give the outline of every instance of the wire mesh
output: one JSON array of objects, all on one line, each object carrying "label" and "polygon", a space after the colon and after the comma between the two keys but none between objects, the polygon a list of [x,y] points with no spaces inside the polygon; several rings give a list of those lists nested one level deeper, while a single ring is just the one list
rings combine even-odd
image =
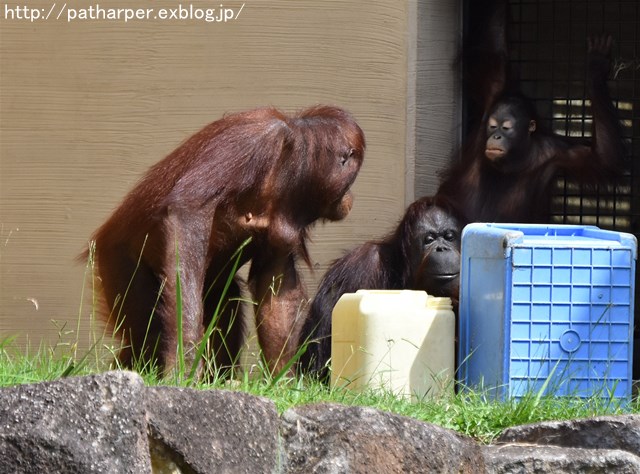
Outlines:
[{"label": "wire mesh", "polygon": [[[627,153],[624,173],[615,184],[588,189],[561,176],[555,184],[550,211],[550,223],[594,225],[607,229],[629,232],[640,238],[640,4],[638,0],[507,0],[507,34],[510,56],[510,69],[526,95],[533,100],[543,124],[558,134],[581,137],[590,137],[592,120],[587,93],[587,36],[607,33],[613,35],[612,66],[609,88],[620,118]],[[635,317],[634,380],[640,378],[640,308],[636,304]],[[636,302],[640,294],[640,285],[636,282]]]},{"label": "wire mesh", "polygon": [[543,125],[559,134],[576,137],[590,137],[592,120],[587,91],[587,38],[592,35],[607,33],[612,35],[615,41],[612,53],[612,68],[609,88],[620,117],[627,151],[624,174],[613,185],[587,188],[560,176],[556,182],[550,210],[550,223],[591,224],[610,229],[638,234],[640,230],[640,170],[637,162],[640,157],[640,2],[631,0],[509,0],[507,26],[511,71],[524,93],[534,102]]}]

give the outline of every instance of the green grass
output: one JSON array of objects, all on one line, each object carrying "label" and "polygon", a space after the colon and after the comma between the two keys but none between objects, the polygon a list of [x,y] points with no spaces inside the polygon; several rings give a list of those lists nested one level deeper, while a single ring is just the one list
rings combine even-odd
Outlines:
[{"label": "green grass", "polygon": [[[538,393],[531,393],[518,400],[496,401],[482,391],[465,390],[458,394],[448,391],[449,395],[412,402],[394,393],[370,390],[354,391],[343,388],[330,388],[312,379],[302,376],[292,377],[288,366],[276,374],[271,374],[260,354],[249,371],[235,371],[232,378],[216,376],[215,363],[207,360],[211,355],[206,343],[214,331],[218,313],[223,309],[219,305],[202,341],[196,349],[196,360],[204,359],[206,367],[214,367],[214,376],[205,383],[196,378],[196,364],[185,364],[185,349],[181,344],[177,349],[177,370],[163,378],[141,360],[138,366],[147,386],[166,385],[188,387],[199,389],[225,389],[241,391],[272,399],[280,412],[299,405],[322,403],[336,403],[353,406],[366,406],[433,423],[485,442],[490,442],[504,429],[511,426],[548,420],[562,420],[623,413],[640,413],[640,403],[637,399],[623,409],[605,394],[587,399],[544,396],[542,392],[547,386],[546,382]],[[89,329],[90,337],[88,350],[80,350],[79,336],[84,308],[80,306],[77,326],[72,329],[54,322],[58,330],[58,339],[54,346],[41,345],[35,348],[18,344],[16,338],[0,339],[0,387],[54,380],[66,377],[101,373],[114,368],[114,356],[117,352],[117,345],[107,343],[111,335],[93,336],[100,333],[96,330],[95,317],[91,316]],[[95,246],[90,246],[86,275],[91,287],[92,302],[91,315],[95,314],[97,306],[93,253]],[[180,324],[182,312],[180,272],[180,261],[176,251],[177,319]],[[238,268],[241,253],[248,240],[238,250],[229,263],[233,276]],[[303,353],[303,347],[293,359],[292,364]],[[231,284],[228,280],[225,287],[225,292]]]},{"label": "green grass", "polygon": [[[187,377],[173,376],[163,379],[156,374],[147,372],[142,375],[147,385],[191,386],[197,389],[226,389],[240,391],[272,399],[280,412],[289,408],[301,405],[327,402],[355,406],[366,406],[406,416],[438,425],[472,437],[483,442],[490,442],[506,427],[547,420],[561,420],[622,413],[640,413],[638,401],[634,400],[630,406],[622,408],[605,397],[594,397],[588,400],[565,397],[549,397],[534,393],[519,400],[496,401],[481,393],[471,391],[413,402],[407,400],[392,393],[372,390],[357,392],[341,388],[332,389],[304,376],[291,377],[280,374],[272,376],[258,364],[251,375],[245,373],[230,381],[222,378],[206,383],[197,383]],[[64,342],[70,332],[61,332],[59,342],[53,347],[41,346],[34,350],[18,346],[13,337],[0,341],[0,386],[4,387],[51,380],[72,376],[79,376],[99,373],[109,370],[112,349],[103,347],[97,350],[93,347],[80,357],[75,343]]]}]

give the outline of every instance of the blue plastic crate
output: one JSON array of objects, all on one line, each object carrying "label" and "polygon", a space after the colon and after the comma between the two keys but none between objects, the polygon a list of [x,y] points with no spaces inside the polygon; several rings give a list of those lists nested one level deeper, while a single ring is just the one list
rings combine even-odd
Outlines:
[{"label": "blue plastic crate", "polygon": [[597,394],[631,400],[632,372],[635,265],[637,257],[637,243],[634,235],[603,230],[592,226],[498,224],[469,224],[463,231],[459,323],[459,341],[460,379],[468,387],[482,387],[498,398],[513,397],[519,398],[528,393],[544,392],[551,395],[587,397]]}]

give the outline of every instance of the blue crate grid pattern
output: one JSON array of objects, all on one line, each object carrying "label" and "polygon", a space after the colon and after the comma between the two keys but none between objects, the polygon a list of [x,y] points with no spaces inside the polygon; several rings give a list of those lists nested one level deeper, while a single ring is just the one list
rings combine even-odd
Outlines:
[{"label": "blue crate grid pattern", "polygon": [[632,327],[630,304],[633,297],[632,276],[633,254],[630,248],[582,248],[532,247],[513,248],[510,338],[510,395],[517,397],[540,390],[548,379],[551,383],[546,391],[555,395],[588,396],[603,390],[605,395],[623,397],[630,392],[631,378],[629,372],[630,346]]}]

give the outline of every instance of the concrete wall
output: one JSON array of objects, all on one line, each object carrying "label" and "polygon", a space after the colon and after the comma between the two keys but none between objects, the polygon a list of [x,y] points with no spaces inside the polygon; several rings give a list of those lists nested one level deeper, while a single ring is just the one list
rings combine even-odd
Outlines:
[{"label": "concrete wall", "polygon": [[[102,19],[67,21],[68,16],[102,15],[89,0],[67,1],[67,9],[40,0],[28,2],[28,9],[8,2],[0,13],[0,339],[17,334],[38,344],[40,340],[55,342],[61,323],[74,330],[80,322],[80,344],[87,344],[91,297],[83,264],[74,260],[94,231],[150,165],[161,159],[192,133],[225,113],[271,104],[290,112],[317,103],[337,104],[351,110],[365,131],[368,145],[365,162],[354,189],[357,202],[346,221],[316,227],[310,249],[315,269],[305,277],[311,294],[328,263],[359,242],[381,236],[395,225],[408,201],[434,190],[434,170],[447,158],[454,143],[457,91],[451,67],[460,30],[458,2],[297,0],[229,1],[222,6],[238,17],[224,22],[156,18],[162,8],[177,9],[180,1],[100,1],[100,8],[150,8],[150,18],[127,21]],[[218,2],[193,1],[193,8],[221,7]]]}]

